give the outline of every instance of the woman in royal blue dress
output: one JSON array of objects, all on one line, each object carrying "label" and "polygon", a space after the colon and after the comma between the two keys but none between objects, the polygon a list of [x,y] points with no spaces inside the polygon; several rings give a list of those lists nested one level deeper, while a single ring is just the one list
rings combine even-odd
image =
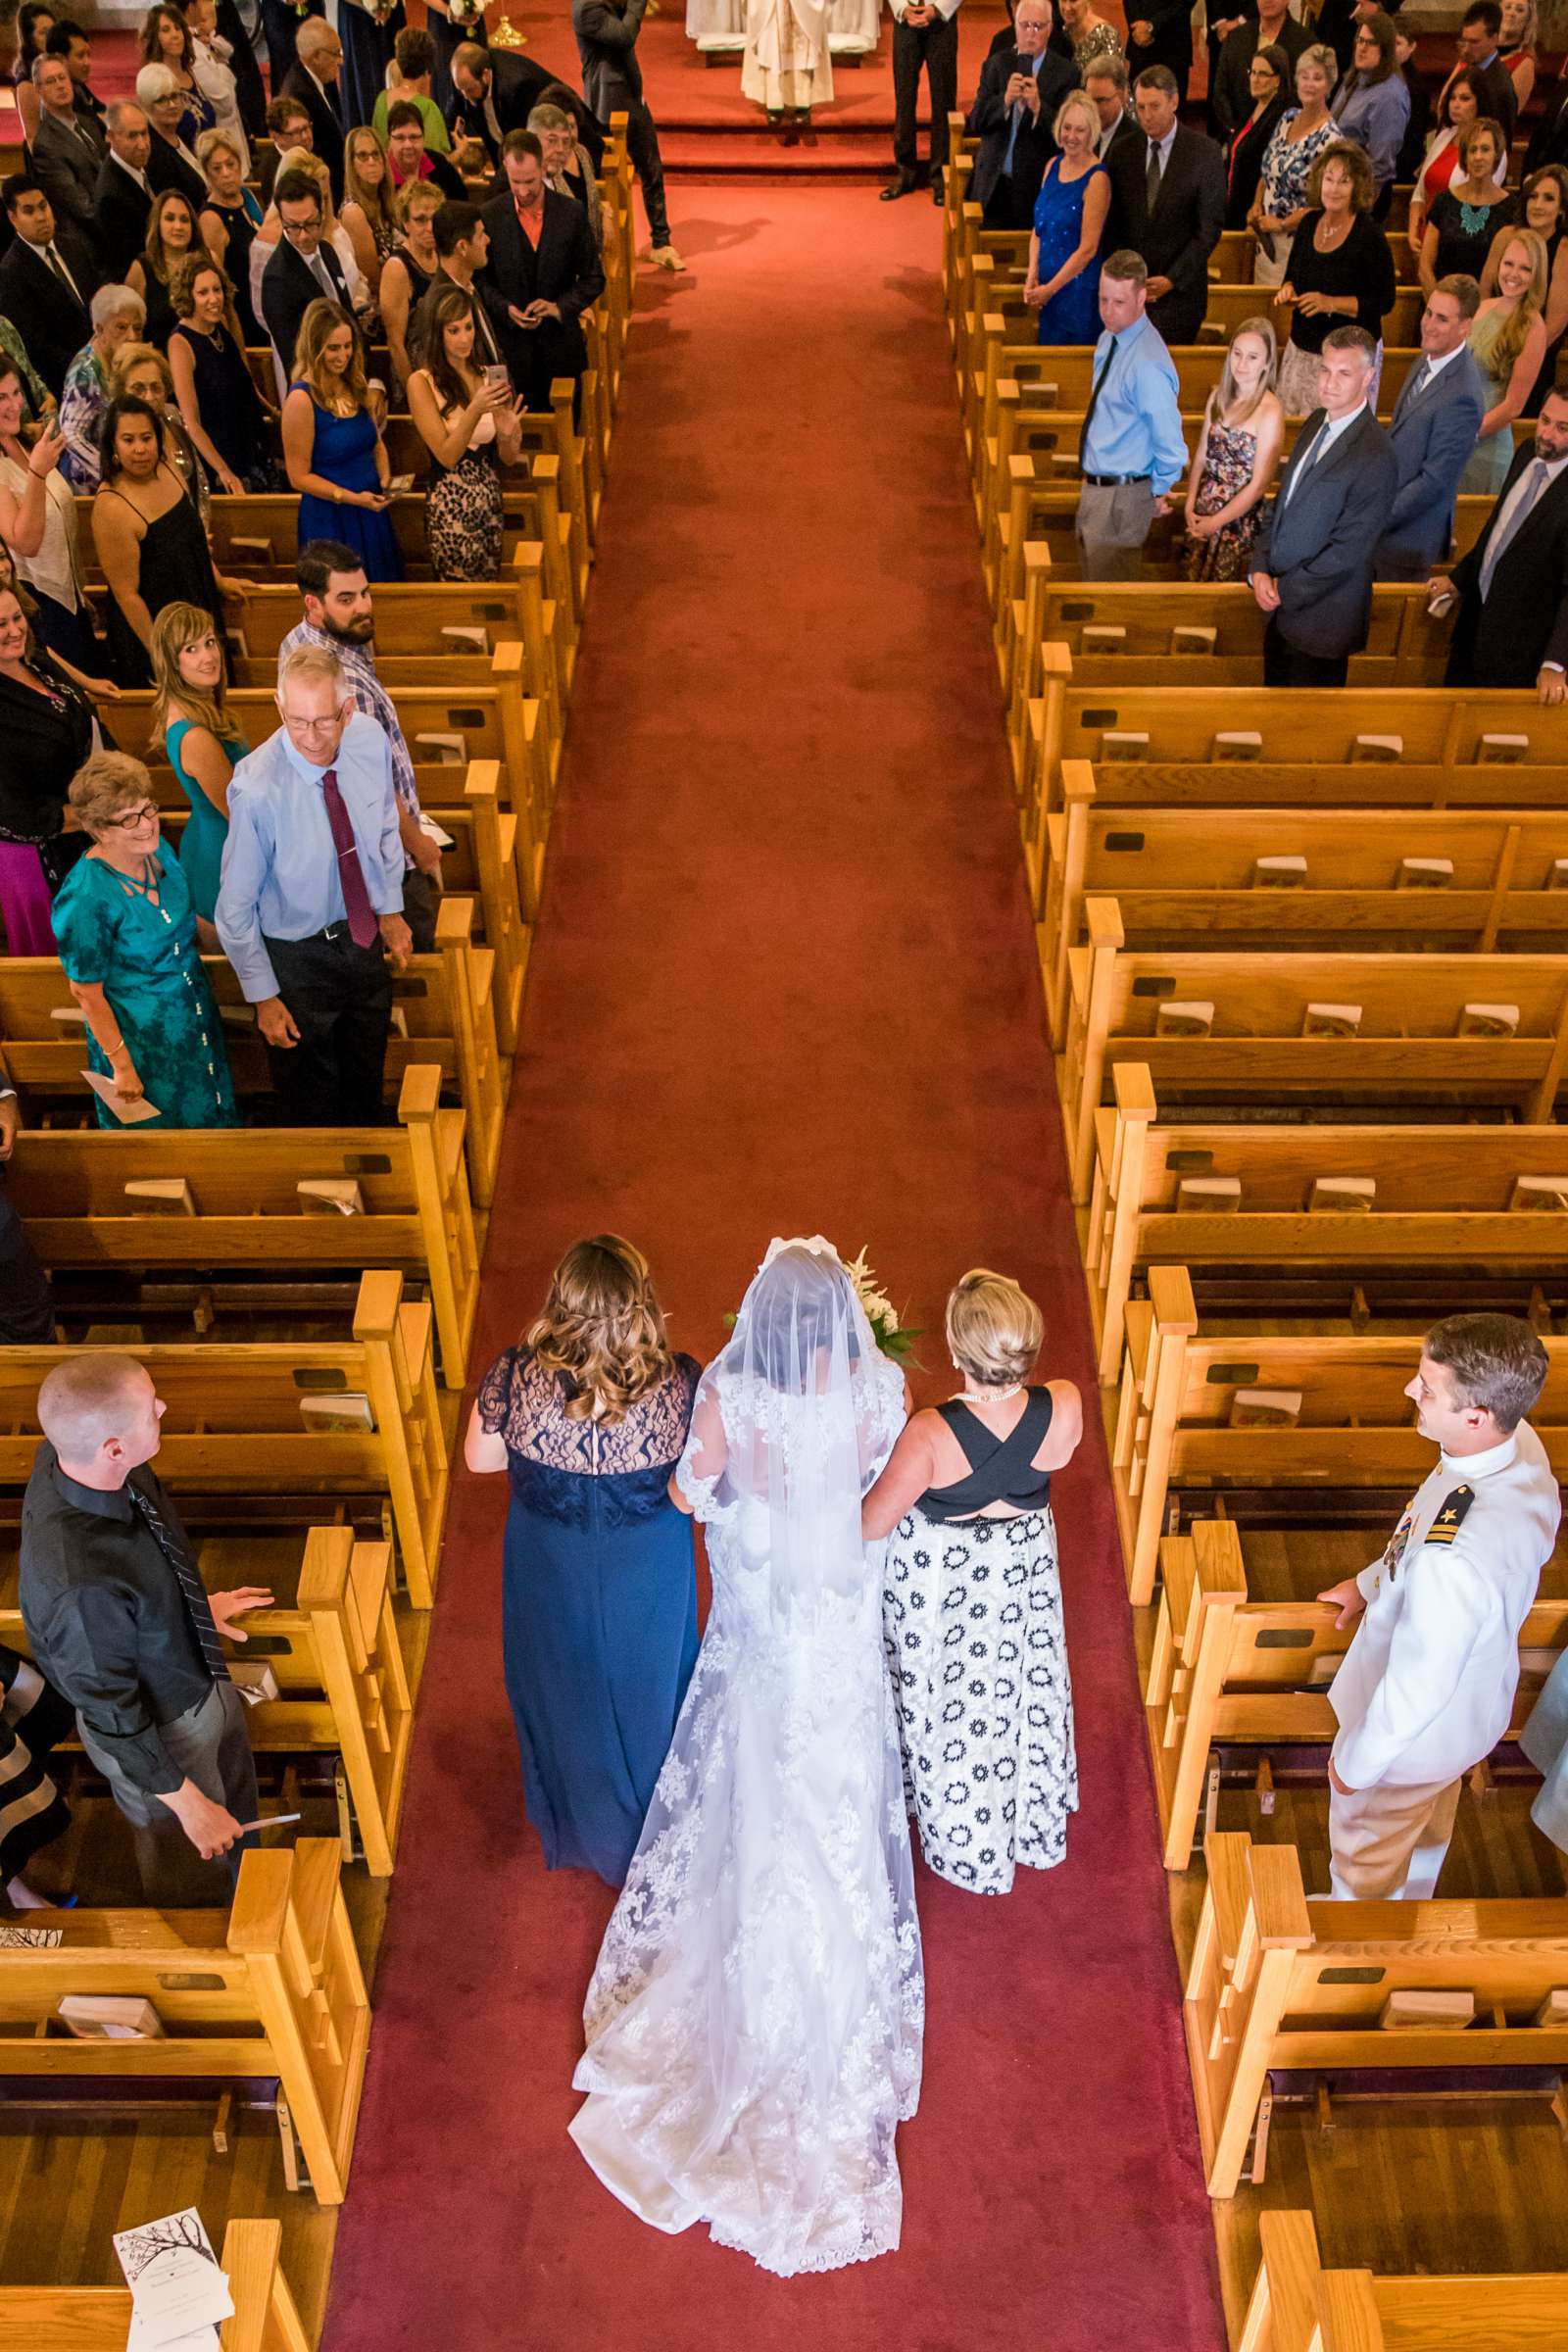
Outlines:
[{"label": "woman in royal blue dress", "polygon": [[1101,127],[1096,108],[1084,92],[1074,90],[1061,101],[1053,125],[1060,153],[1047,165],[1034,216],[1023,300],[1039,313],[1038,342],[1051,345],[1094,345],[1101,331],[1098,302],[1102,248],[1109,203],[1109,176],[1095,153]]},{"label": "woman in royal blue dress", "polygon": [[360,342],[349,315],[336,303],[323,298],[311,302],[302,318],[292,368],[293,381],[282,410],[282,441],[289,486],[301,495],[297,525],[301,547],[316,539],[329,539],[352,548],[360,556],[368,581],[399,581],[403,575],[401,554],[386,511],[390,468],[385,445],[369,401]]},{"label": "woman in royal blue dress", "polygon": [[629,1242],[605,1234],[572,1246],[556,1270],[543,1311],[520,1346],[503,1350],[481,1384],[466,1437],[469,1470],[508,1473],[512,1487],[502,1570],[505,1679],[517,1732],[527,1815],[541,1836],[547,1868],[585,1866],[618,1888],[625,1879],[695,1663],[698,1644],[693,1526],[668,1498],[668,1478],[684,1447],[701,1369],[692,1357],[672,1353],[645,1258]]}]

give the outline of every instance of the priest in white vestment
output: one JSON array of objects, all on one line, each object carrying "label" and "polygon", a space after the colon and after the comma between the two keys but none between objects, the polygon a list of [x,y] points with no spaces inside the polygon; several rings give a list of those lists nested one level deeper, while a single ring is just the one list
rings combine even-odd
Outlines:
[{"label": "priest in white vestment", "polygon": [[827,0],[747,0],[741,94],[764,107],[770,117],[785,112],[804,113],[833,97],[832,72],[828,46]]}]

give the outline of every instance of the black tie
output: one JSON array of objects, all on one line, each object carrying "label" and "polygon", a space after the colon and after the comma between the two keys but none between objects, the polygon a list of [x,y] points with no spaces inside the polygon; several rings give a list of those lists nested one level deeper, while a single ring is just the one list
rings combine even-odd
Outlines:
[{"label": "black tie", "polygon": [[1152,140],[1149,150],[1146,177],[1146,202],[1147,212],[1151,217],[1157,205],[1162,179],[1162,169],[1159,145]]},{"label": "black tie", "polygon": [[1080,470],[1085,468],[1090,427],[1105,381],[1113,364],[1118,345],[1117,337],[1111,336],[1105,358],[1094,380],[1080,434],[1079,451]]},{"label": "black tie", "polygon": [[176,1576],[202,1655],[216,1682],[222,1683],[231,1679],[206,1592],[193,1562],[168,1523],[147,1494],[133,1484],[127,1486],[130,1500]]},{"label": "black tie", "polygon": [[43,255],[47,267],[75,302],[81,307],[78,289],[52,244],[43,247]]}]

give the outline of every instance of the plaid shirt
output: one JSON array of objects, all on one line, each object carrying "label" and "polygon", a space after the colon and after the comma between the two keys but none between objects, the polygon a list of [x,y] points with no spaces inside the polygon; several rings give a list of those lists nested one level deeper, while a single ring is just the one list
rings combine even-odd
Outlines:
[{"label": "plaid shirt", "polygon": [[[372,646],[348,643],[303,620],[283,640],[279,649],[279,676],[285,660],[295,649],[310,646],[335,652],[347,676],[357,708],[379,724],[387,736],[391,752],[394,787],[400,807],[416,822],[420,813],[413,761],[391,699],[376,676]],[[411,867],[415,861],[408,857],[405,863]]]}]

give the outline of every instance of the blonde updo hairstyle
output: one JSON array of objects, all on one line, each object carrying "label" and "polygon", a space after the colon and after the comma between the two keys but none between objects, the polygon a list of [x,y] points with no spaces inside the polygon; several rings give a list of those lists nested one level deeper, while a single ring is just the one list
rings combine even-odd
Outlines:
[{"label": "blonde updo hairstyle", "polygon": [[949,1295],[946,1312],[946,1337],[955,1361],[969,1379],[984,1387],[1003,1387],[1027,1381],[1038,1356],[1045,1327],[1041,1310],[1014,1280],[984,1268],[975,1268],[960,1278]]},{"label": "blonde updo hairstyle", "polygon": [[595,1419],[611,1426],[622,1420],[630,1407],[657,1390],[673,1370],[673,1358],[647,1260],[632,1244],[615,1235],[601,1234],[572,1245],[557,1266],[542,1312],[525,1336],[540,1366],[566,1379],[574,1391],[564,1407],[567,1420]]}]

